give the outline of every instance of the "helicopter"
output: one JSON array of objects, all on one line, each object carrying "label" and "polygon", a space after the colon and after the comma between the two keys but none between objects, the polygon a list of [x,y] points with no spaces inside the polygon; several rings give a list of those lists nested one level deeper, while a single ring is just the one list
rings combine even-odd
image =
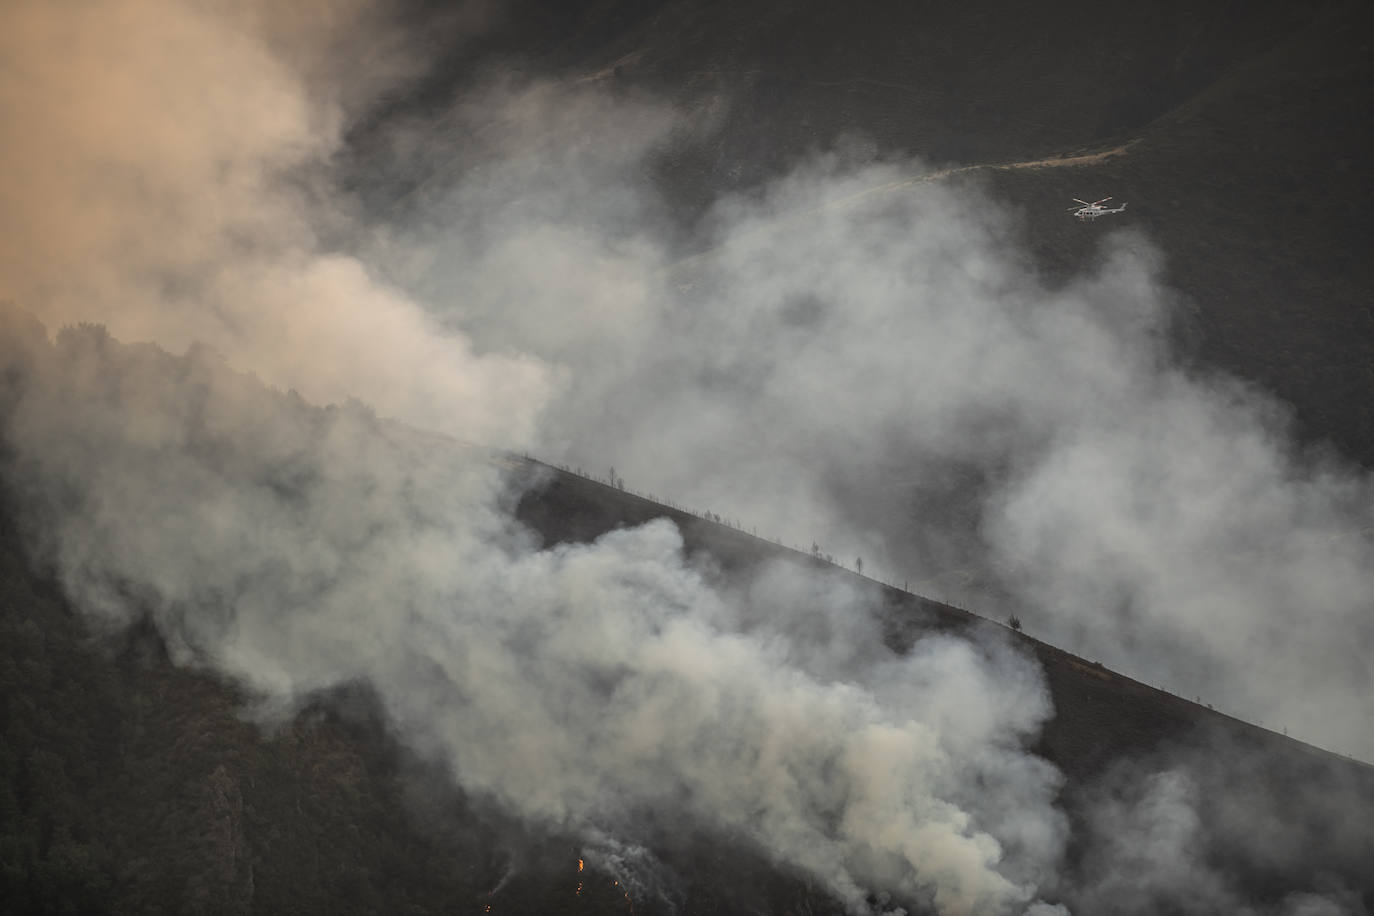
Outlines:
[{"label": "helicopter", "polygon": [[1073,198],[1079,206],[1071,207],[1066,209],[1074,212],[1075,217],[1081,220],[1091,220],[1103,215],[1123,212],[1126,208],[1125,203],[1116,208],[1105,208],[1100,206],[1113,198],[1109,197],[1091,203],[1079,199]]}]

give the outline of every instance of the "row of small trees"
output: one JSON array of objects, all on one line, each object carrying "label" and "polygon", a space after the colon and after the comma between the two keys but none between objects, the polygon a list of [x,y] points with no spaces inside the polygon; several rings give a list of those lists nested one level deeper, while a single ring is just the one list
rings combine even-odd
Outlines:
[{"label": "row of small trees", "polygon": [[[744,531],[744,526],[737,521],[724,517],[710,510],[699,510],[684,508],[669,500],[660,498],[652,494],[642,494],[627,488],[623,476],[619,475],[614,466],[610,466],[607,477],[603,479],[587,472],[581,466],[553,465],[561,470],[589,480],[595,481],[651,500],[681,511],[685,511],[702,519]],[[810,552],[815,559],[834,565],[841,565],[832,554],[823,552],[819,544],[813,541]],[[858,575],[863,575],[864,564],[861,556],[855,558],[853,569]],[[780,546],[789,546],[774,538],[764,538]],[[757,537],[757,528],[751,528],[750,533]],[[523,457],[530,459],[527,452]]]},{"label": "row of small trees", "polygon": [[[686,509],[668,500],[661,499],[651,494],[634,494],[691,514],[708,521],[727,526],[743,531],[743,526],[710,510],[698,510]],[[560,469],[586,479],[604,483],[623,491],[635,493],[631,490],[627,490],[624,478],[611,466],[607,477],[603,480],[587,473],[580,467],[574,468],[559,464]],[[813,540],[809,553],[814,559],[833,565],[840,565],[832,554],[824,552],[818,543]],[[1023,623],[1019,615],[1012,613],[1006,622],[1010,629],[1019,632],[1023,630]],[[861,556],[855,558],[853,568],[858,575],[863,575],[864,564]],[[773,538],[767,538],[770,542],[783,546],[789,546]],[[1211,704],[1202,704],[1201,699],[1197,697],[1196,702],[1211,709]],[[909,583],[903,583],[902,590],[909,592]],[[1287,734],[1286,727],[1282,733]]]}]

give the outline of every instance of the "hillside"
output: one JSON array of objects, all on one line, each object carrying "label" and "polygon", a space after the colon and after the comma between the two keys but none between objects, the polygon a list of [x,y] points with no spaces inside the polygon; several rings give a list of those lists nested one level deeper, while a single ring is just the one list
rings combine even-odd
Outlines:
[{"label": "hillside", "polygon": [[[1348,887],[1359,888],[1367,907],[1374,892],[1363,867],[1374,853],[1374,839],[1354,812],[1374,805],[1374,766],[1322,751],[1133,680],[1019,632],[1006,633],[1044,668],[1055,711],[1033,748],[1067,776],[1062,802],[1075,819],[1074,833],[1090,834],[1090,813],[1102,791],[1131,795],[1154,773],[1176,766],[1192,768],[1202,787],[1204,822],[1223,824],[1206,855],[1247,889],[1281,897],[1311,873],[1329,872]],[[668,516],[683,530],[687,550],[707,553],[735,577],[780,556],[801,568],[818,567],[831,576],[857,580],[858,574],[742,531],[628,493],[607,484],[559,471],[521,499],[519,517],[542,535],[545,544],[592,539],[618,527]],[[998,624],[970,612],[869,580],[861,582],[878,596],[888,646],[902,653],[933,632],[969,633]],[[1272,835],[1250,847],[1246,835],[1253,824],[1284,824],[1282,850],[1264,849]],[[1069,869],[1087,869],[1088,849],[1078,848]]]},{"label": "hillside", "polygon": [[[647,873],[602,859],[580,874],[586,839],[515,817],[499,800],[448,782],[444,753],[403,726],[404,705],[360,679],[308,690],[274,713],[250,666],[216,674],[224,652],[188,599],[117,575],[110,585],[125,594],[122,626],[78,611],[63,597],[74,571],[45,547],[55,512],[98,498],[80,478],[67,477],[59,503],[46,503],[44,475],[30,464],[25,403],[56,395],[72,425],[58,443],[79,443],[92,399],[115,411],[138,410],[146,431],[169,421],[167,445],[106,439],[101,463],[117,468],[131,447],[142,465],[168,446],[228,482],[246,472],[253,492],[276,494],[295,516],[317,503],[331,514],[388,478],[385,455],[395,454],[409,470],[401,491],[428,491],[426,464],[471,463],[472,448],[377,419],[359,407],[315,409],[195,353],[175,358],[147,345],[124,347],[94,327],[63,331],[54,345],[12,316],[4,388],[7,500],[2,536],[5,717],[1,721],[4,897],[11,912],[278,912],[367,912],[404,906],[412,911],[535,912],[644,913],[840,912],[839,903],[746,837],[705,824],[685,831],[675,818],[638,836],[651,850],[659,886],[635,884],[631,901],[614,881],[644,881]],[[1212,884],[1255,904],[1276,905],[1304,887],[1370,901],[1371,836],[1355,812],[1374,809],[1374,769],[1210,711],[959,609],[863,578],[826,561],[595,481],[523,459],[504,458],[504,503],[532,537],[535,563],[577,544],[608,543],[614,531],[667,518],[682,532],[681,553],[722,596],[755,582],[797,582],[850,606],[828,627],[875,626],[885,647],[864,649],[875,664],[928,654],[947,639],[1035,659],[1049,692],[1053,716],[1017,742],[1057,769],[1055,798],[1071,829],[1058,891],[1070,902],[1110,899],[1125,892],[1102,874],[1104,842],[1147,842],[1152,828],[1103,814],[1114,805],[1151,804],[1160,778],[1183,778],[1186,796],[1172,801],[1209,828],[1183,837]],[[260,467],[254,444],[224,425],[228,404],[247,422],[296,433]],[[329,442],[341,433],[369,458],[362,478],[320,459]],[[243,562],[224,544],[215,559],[231,568]],[[345,471],[343,492],[314,476]],[[175,464],[155,473],[160,485],[185,473]],[[246,604],[235,629],[254,627]],[[853,638],[834,629],[817,644]],[[80,575],[107,578],[98,564]],[[1283,824],[1281,835],[1254,825]]]},{"label": "hillside", "polygon": [[[603,914],[634,912],[634,905],[606,867],[581,868],[587,840],[550,824],[526,822],[495,799],[456,787],[443,758],[401,739],[394,712],[367,681],[345,679],[291,696],[284,709],[242,679],[216,670],[206,644],[174,622],[179,611],[153,589],[133,600],[122,623],[73,606],[43,545],[49,520],[33,503],[13,411],[39,388],[46,343],[24,354],[20,342],[35,342],[22,320],[6,324],[0,408],[5,477],[0,527],[0,906],[8,913],[201,913],[552,912]],[[805,906],[837,908],[805,883],[770,868],[758,851],[736,841],[667,835],[657,851],[672,869],[687,912],[747,912]],[[165,393],[198,398],[226,383],[236,386],[254,420],[293,418],[321,429],[361,422],[374,446],[452,450],[443,460],[471,461],[469,448],[349,410],[310,408],[253,380],[230,375]],[[68,369],[80,364],[81,339],[108,362],[90,379],[106,392],[136,399],[135,372],[196,374],[196,356],[176,359],[150,346],[125,347],[89,327],[62,336]],[[75,414],[94,404],[80,396],[65,403]],[[656,912],[653,902],[640,899],[638,912]]]},{"label": "hillside", "polygon": [[[9,912],[366,912],[403,907],[409,912],[661,912],[662,901],[636,899],[633,908],[604,872],[578,873],[579,841],[524,828],[499,809],[452,789],[437,769],[398,746],[378,702],[363,685],[317,695],[288,721],[265,730],[242,720],[247,696],[208,674],[173,667],[157,630],[142,624],[114,640],[95,640],[51,584],[34,575],[8,523],[2,552],[5,714],[0,734],[5,819],[3,899]],[[960,634],[994,626],[1035,656],[1045,673],[1056,710],[1033,748],[1068,777],[1060,799],[1079,836],[1092,835],[1101,792],[1128,798],[1148,784],[1148,774],[1186,766],[1200,784],[1200,816],[1214,826],[1202,856],[1254,900],[1279,901],[1320,874],[1326,884],[1374,901],[1366,867],[1374,842],[1357,811],[1374,810],[1374,769],[1223,716],[969,613],[864,580],[881,604],[888,644],[899,653],[937,632]],[[747,578],[750,569],[776,559],[849,580],[856,575],[739,531],[575,475],[530,465],[518,475],[538,482],[520,498],[518,515],[547,545],[591,539],[617,527],[668,516],[682,528],[688,550],[712,557],[728,577]],[[841,912],[825,895],[730,841],[708,835],[661,837],[655,852],[675,877],[678,913]],[[1071,847],[1065,873],[1085,876],[1097,867],[1091,846]],[[1256,823],[1282,825],[1282,837],[1249,835]]]}]

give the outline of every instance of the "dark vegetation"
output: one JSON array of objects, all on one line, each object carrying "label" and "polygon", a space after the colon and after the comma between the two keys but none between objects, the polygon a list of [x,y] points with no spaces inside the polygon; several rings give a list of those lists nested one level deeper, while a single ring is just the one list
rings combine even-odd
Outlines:
[{"label": "dark vegetation", "polygon": [[173,667],[152,627],[136,627],[112,642],[94,639],[54,591],[29,571],[8,522],[0,534],[0,784],[0,910],[10,913],[359,912],[477,911],[478,894],[496,885],[503,868],[500,820],[485,819],[449,793],[428,793],[430,783],[393,745],[363,690],[326,697],[271,734],[242,718],[244,697],[203,673]]}]

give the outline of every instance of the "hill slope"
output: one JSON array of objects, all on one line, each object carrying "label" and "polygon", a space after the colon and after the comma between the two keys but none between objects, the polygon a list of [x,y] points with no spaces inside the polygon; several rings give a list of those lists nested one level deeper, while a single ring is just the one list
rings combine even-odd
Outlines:
[{"label": "hill slope", "polygon": [[[1374,767],[1322,751],[1133,680],[1018,632],[1013,638],[1037,659],[1045,672],[1055,710],[1034,748],[1068,777],[1062,800],[1074,819],[1073,829],[1079,844],[1069,868],[1082,876],[1093,867],[1088,838],[1101,828],[1092,821],[1102,794],[1135,795],[1162,773],[1183,772],[1196,783],[1200,803],[1199,818],[1215,828],[1203,855],[1247,891],[1280,899],[1314,873],[1328,873],[1361,895],[1367,908],[1374,896],[1363,866],[1374,853],[1374,839],[1354,810],[1374,810]],[[780,558],[801,568],[821,568],[830,576],[859,580],[878,596],[889,645],[901,652],[932,632],[968,633],[994,624],[969,612],[866,579],[821,560],[743,532],[566,472],[555,472],[522,498],[518,515],[550,544],[591,539],[619,527],[667,516],[682,529],[688,551],[701,551],[723,564],[730,575],[747,576],[750,569]],[[1261,837],[1250,832],[1261,825],[1271,825]]]},{"label": "hill slope", "polygon": [[[94,641],[50,587],[31,573],[8,525],[3,554],[6,713],[2,727],[5,878],[0,893],[9,912],[155,912],[370,912],[406,905],[411,912],[628,913],[626,901],[604,872],[577,873],[578,840],[527,832],[503,813],[447,788],[441,774],[398,748],[367,688],[320,695],[283,726],[264,733],[239,717],[248,698],[209,676],[171,667],[156,630],[140,626],[111,643]],[[1068,777],[1061,799],[1079,839],[1070,850],[1065,883],[1098,881],[1102,841],[1135,840],[1131,823],[1101,824],[1102,797],[1137,798],[1165,774],[1186,773],[1208,832],[1200,856],[1251,900],[1280,901],[1319,877],[1370,905],[1374,892],[1366,869],[1374,844],[1360,813],[1374,810],[1374,769],[1246,725],[1023,636],[1017,636],[1043,667],[1056,709],[1034,748]],[[575,476],[544,470],[520,501],[519,517],[551,544],[667,516],[682,526],[689,550],[708,552],[735,576],[778,556],[804,567],[820,562],[742,533]],[[678,837],[656,851],[676,876],[680,913],[837,912],[823,895],[721,839]],[[992,625],[966,612],[867,581],[861,587],[880,592],[890,644],[901,648],[937,632],[958,633]],[[657,912],[653,900],[638,899],[635,912]]]},{"label": "hill slope", "polygon": [[[593,859],[586,835],[512,813],[513,804],[457,768],[461,748],[436,741],[383,668],[350,679],[347,664],[312,688],[287,691],[283,709],[238,637],[260,627],[249,593],[226,605],[208,570],[181,598],[174,579],[150,580],[118,552],[179,523],[174,510],[100,548],[100,524],[87,522],[63,535],[62,513],[142,491],[130,453],[164,486],[194,466],[208,471],[188,516],[211,522],[193,536],[217,541],[224,528],[200,511],[226,483],[249,487],[235,503],[254,514],[257,536],[322,509],[340,530],[309,535],[314,551],[353,530],[344,520],[392,477],[385,455],[396,455],[406,470],[383,504],[401,501],[400,517],[438,533],[454,520],[421,521],[405,493],[434,494],[426,469],[473,461],[472,448],[379,420],[356,408],[315,409],[192,353],[177,359],[148,346],[124,347],[94,328],[64,331],[55,346],[13,324],[4,393],[7,509],[2,530],[5,713],[2,726],[3,894],[12,911],[339,911],[397,907],[501,912],[680,912],[685,913],[840,912],[841,903],[758,837],[670,807],[635,828],[648,860]],[[1132,892],[1184,910],[1203,888],[1218,905],[1282,905],[1297,893],[1321,893],[1327,901],[1370,901],[1371,836],[1354,812],[1374,810],[1374,770],[1223,716],[961,611],[870,580],[739,531],[537,463],[507,458],[503,504],[519,522],[508,548],[537,566],[570,558],[569,544],[612,546],[615,531],[667,518],[679,529],[685,565],[729,605],[769,582],[744,608],[791,582],[836,603],[829,636],[815,633],[796,645],[861,680],[865,669],[824,654],[873,624],[883,647],[853,643],[877,670],[926,658],[995,660],[1003,672],[1040,670],[1020,687],[1033,692],[1042,677],[1054,710],[1044,725],[998,738],[988,791],[1010,772],[1046,778],[1070,839],[1055,881],[1039,892],[1091,910]],[[295,625],[331,616],[353,572],[336,569],[318,599],[305,592],[264,609],[283,626],[272,641],[291,656],[323,645],[336,658],[360,632],[367,657],[388,655],[412,628],[369,632],[373,621],[406,620],[402,580],[346,627],[302,642]],[[51,464],[32,466],[34,405],[55,395],[66,407],[41,414],[69,431],[59,438],[70,471],[87,435],[102,437],[99,467],[125,468],[114,491]],[[1180,844],[1188,857],[1133,890],[1120,885],[1121,857],[1142,846]],[[1003,712],[956,704],[946,753],[981,772],[989,762],[960,752],[961,733]],[[462,711],[461,698],[422,671],[399,681],[405,691],[434,691],[438,722]],[[957,664],[909,691],[938,705],[942,688],[967,681]],[[272,441],[226,435],[229,406],[253,427],[277,430]],[[569,589],[587,590],[611,554],[588,553]],[[239,582],[251,567],[223,540],[214,557]],[[501,638],[526,644],[555,619],[541,613]],[[482,574],[457,540],[443,554],[464,579]],[[617,732],[602,724],[575,761],[616,747]],[[350,452],[369,456],[359,478],[348,459],[322,460],[341,433]],[[564,639],[605,625],[583,609],[569,619]],[[421,631],[448,617],[486,613],[482,604],[461,599]],[[375,502],[368,527],[409,538]],[[567,665],[568,659],[521,649],[525,665]],[[346,565],[367,567],[374,547],[364,538]],[[278,560],[275,550],[250,578],[266,585]],[[660,575],[645,558],[616,575]],[[266,493],[286,517],[252,508]],[[603,711],[594,706],[571,721],[598,723]],[[1160,809],[1180,819],[1161,835]],[[86,558],[73,567],[70,548],[79,543]],[[750,639],[747,627],[716,650]],[[613,882],[634,880],[632,899]],[[135,423],[98,420],[111,411]],[[497,682],[498,697],[520,686]]]}]

